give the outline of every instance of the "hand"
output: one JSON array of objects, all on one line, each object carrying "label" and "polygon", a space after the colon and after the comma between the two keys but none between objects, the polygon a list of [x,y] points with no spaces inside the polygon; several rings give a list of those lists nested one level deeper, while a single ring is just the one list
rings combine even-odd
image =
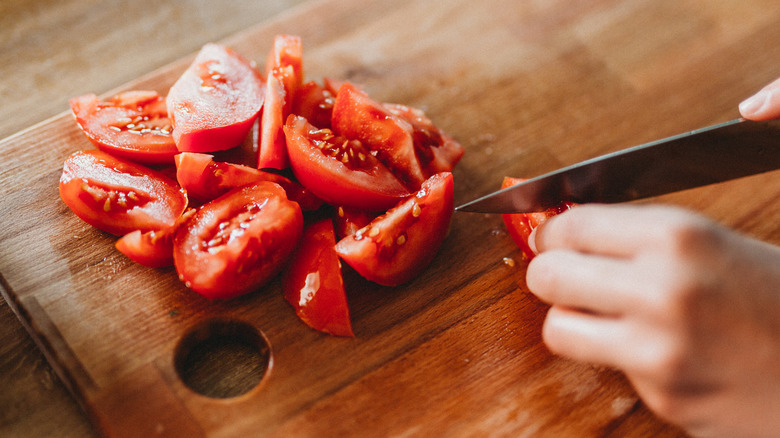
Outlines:
[{"label": "hand", "polygon": [[530,263],[526,282],[533,293],[551,306],[543,328],[543,338],[551,351],[575,359],[622,369],[650,409],[696,436],[777,436],[780,430],[780,248],[736,234],[697,215],[668,206],[582,205],[556,216],[537,229],[534,241],[539,253]]},{"label": "hand", "polygon": [[778,79],[766,86],[754,95],[740,103],[739,108],[741,115],[745,118],[755,120],[767,120],[780,118],[780,79]]}]

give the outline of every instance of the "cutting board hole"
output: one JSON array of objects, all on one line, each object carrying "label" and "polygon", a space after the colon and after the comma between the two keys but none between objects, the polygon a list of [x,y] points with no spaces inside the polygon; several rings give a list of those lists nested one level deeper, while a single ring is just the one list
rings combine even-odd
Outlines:
[{"label": "cutting board hole", "polygon": [[236,397],[246,393],[259,386],[271,367],[271,352],[269,343],[263,334],[250,324],[240,321],[228,319],[213,319],[194,326],[180,341],[175,352],[175,364],[178,375],[187,387],[204,396],[221,399]]}]

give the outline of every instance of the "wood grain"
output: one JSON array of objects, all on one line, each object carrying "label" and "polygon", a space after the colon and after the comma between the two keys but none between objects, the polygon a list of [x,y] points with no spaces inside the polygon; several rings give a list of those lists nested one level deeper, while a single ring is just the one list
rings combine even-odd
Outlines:
[{"label": "wood grain", "polygon": [[[84,225],[58,199],[56,189],[62,162],[74,150],[90,147],[64,112],[0,142],[0,270],[3,295],[62,380],[55,379],[42,362],[26,363],[24,358],[37,357],[18,326],[10,325],[7,309],[2,322],[2,369],[31,376],[17,384],[3,377],[2,401],[13,408],[0,419],[0,434],[81,436],[92,432],[59,385],[69,389],[97,432],[110,436],[320,436],[324,433],[342,436],[683,436],[647,410],[620,373],[554,357],[543,347],[539,332],[546,308],[526,292],[524,260],[505,233],[499,215],[456,215],[447,241],[433,264],[417,280],[397,288],[377,287],[346,270],[355,339],[339,339],[316,333],[300,323],[281,296],[278,280],[248,296],[228,302],[209,302],[185,289],[171,269],[153,270],[134,264],[113,249],[114,238]],[[421,107],[437,124],[464,144],[468,152],[455,172],[457,203],[496,189],[504,175],[528,177],[605,152],[736,117],[738,102],[778,75],[779,13],[770,1],[629,0],[517,2],[507,0],[432,2],[369,2],[325,0],[305,3],[253,26],[209,36],[262,63],[275,33],[299,34],[304,40],[304,68],[309,78],[333,77],[355,81],[378,99]],[[196,326],[215,319],[244,322],[262,333],[270,344],[272,364],[261,384],[238,398],[218,399],[198,394],[183,384],[175,366],[177,346]],[[29,78],[25,108],[51,105],[29,121],[24,111],[4,110],[6,135],[63,110],[66,99],[84,91],[107,93],[129,88],[152,88],[164,93],[203,42],[193,37],[166,47],[145,46],[139,53],[150,53],[141,68],[91,86],[44,86],[40,97],[33,89],[42,67],[26,62],[21,72]],[[780,184],[773,173],[654,199],[691,208],[746,233],[779,245]],[[92,55],[129,35],[101,27],[94,40],[79,46]],[[134,63],[120,51],[108,50],[106,59],[88,61],[115,71]],[[66,17],[84,17],[90,2],[66,2]],[[56,17],[40,11],[27,26],[44,26]],[[39,398],[21,407],[15,401],[29,390]],[[227,14],[213,18],[219,29],[231,29]],[[46,375],[56,391],[41,390],[40,375]],[[45,418],[64,407],[57,420],[35,421],[21,417]],[[185,13],[172,3],[167,7],[171,16]],[[123,31],[144,25],[129,19]],[[180,33],[187,20],[172,20]],[[22,93],[5,84],[3,94]],[[156,23],[168,23],[161,11]],[[68,63],[71,76],[80,70]]]}]

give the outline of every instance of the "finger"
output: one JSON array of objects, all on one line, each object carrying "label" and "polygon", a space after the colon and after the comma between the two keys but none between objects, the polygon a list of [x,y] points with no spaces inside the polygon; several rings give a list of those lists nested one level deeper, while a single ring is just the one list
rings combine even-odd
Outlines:
[{"label": "finger", "polygon": [[621,368],[623,364],[622,358],[631,352],[625,350],[627,334],[625,325],[621,319],[602,317],[559,306],[553,306],[549,310],[544,323],[542,333],[543,340],[551,352],[579,361]]},{"label": "finger", "polygon": [[554,249],[567,249],[580,252],[616,257],[631,257],[640,251],[655,247],[664,242],[669,229],[682,222],[691,220],[691,214],[676,208],[660,206],[614,205],[589,204],[578,206],[550,219],[538,227],[534,243],[539,252]]},{"label": "finger", "polygon": [[617,315],[635,313],[639,310],[647,310],[652,304],[650,298],[652,294],[644,290],[641,273],[637,271],[634,263],[625,259],[601,257],[570,251],[555,250],[542,253],[533,259],[529,264],[526,276],[526,282],[530,290],[543,301],[552,305],[557,305],[586,310],[593,313],[608,315]]},{"label": "finger", "polygon": [[739,110],[743,117],[754,120],[768,120],[780,118],[780,79],[778,79],[766,86],[757,93],[741,102],[739,105]]}]

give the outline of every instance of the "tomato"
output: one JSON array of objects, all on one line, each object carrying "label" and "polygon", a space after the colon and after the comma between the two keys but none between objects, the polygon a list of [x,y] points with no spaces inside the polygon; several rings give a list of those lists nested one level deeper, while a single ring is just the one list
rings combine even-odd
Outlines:
[{"label": "tomato", "polygon": [[114,157],[102,151],[94,150],[76,152],[65,161],[59,185],[60,196],[68,207],[80,218],[91,225],[106,232],[118,235],[123,235],[135,230],[147,231],[158,230],[172,226],[187,206],[187,198],[185,193],[176,182],[159,172],[138,164]]},{"label": "tomato", "polygon": [[359,230],[367,225],[379,215],[376,213],[361,209],[340,206],[335,209],[335,213],[333,219],[334,227],[336,235],[339,239],[353,235]]},{"label": "tomato", "polygon": [[291,262],[282,278],[282,285],[285,299],[293,306],[299,318],[313,329],[340,336],[354,336],[351,324],[347,299],[342,276],[340,260],[334,249],[336,243],[333,225],[328,218],[308,225],[304,230],[300,245],[292,257]]},{"label": "tomato", "polygon": [[154,267],[164,267],[173,265],[173,237],[175,232],[179,225],[188,219],[195,211],[195,209],[188,209],[176,222],[172,227],[144,232],[137,230],[131,232],[123,236],[115,242],[115,247],[122,253],[132,260],[145,266]]},{"label": "tomato", "polygon": [[318,129],[299,116],[291,115],[287,120],[284,129],[287,141],[287,147],[293,172],[298,181],[322,200],[332,205],[339,205],[374,211],[383,211],[394,205],[410,193],[390,171],[383,165],[357,140],[351,140],[335,135],[330,129]]},{"label": "tomato", "polygon": [[336,251],[340,257],[366,279],[387,286],[394,286],[410,281],[427,267],[436,255],[448,231],[453,211],[453,179],[451,173],[445,172],[433,176],[424,182],[420,190],[416,193],[374,220],[355,234],[339,241],[336,245]]},{"label": "tomato", "polygon": [[403,105],[397,104],[383,104],[390,112],[411,124],[412,128],[412,134],[416,152],[426,178],[436,173],[452,171],[466,151],[459,143],[436,127],[428,117],[421,110]]},{"label": "tomato", "polygon": [[302,84],[302,44],[299,37],[286,35],[277,35],[274,40],[274,45],[268,56],[266,64],[266,97],[261,116],[261,128],[258,147],[258,168],[284,169],[289,166],[283,129],[283,125],[287,117],[291,113],[296,95]]},{"label": "tomato", "polygon": [[378,158],[411,190],[416,190],[425,179],[439,172],[451,171],[463,155],[464,149],[455,141],[441,132],[420,110],[398,104],[383,104],[376,101],[350,83],[344,83],[339,90],[333,107],[332,126],[334,131],[348,138],[360,140],[370,149],[376,152]]},{"label": "tomato", "polygon": [[[569,202],[563,202],[559,205],[548,209],[542,212],[503,214],[502,217],[508,232],[513,240],[523,253],[528,260],[532,259],[535,255],[528,243],[528,237],[533,230],[551,217],[561,213],[571,208],[577,204]],[[505,177],[501,187],[502,189],[526,181],[524,179]]]},{"label": "tomato", "polygon": [[296,97],[292,112],[305,118],[313,125],[318,128],[331,128],[331,119],[333,106],[335,99],[336,92],[330,89],[326,86],[321,85],[315,81],[311,81],[303,84]]},{"label": "tomato", "polygon": [[302,213],[297,203],[288,200],[282,187],[272,182],[264,181],[234,189],[222,196],[204,205],[175,232],[173,249],[174,265],[179,276],[187,287],[210,299],[225,299],[242,295],[260,288],[279,272],[295,248],[301,236],[303,224]]},{"label": "tomato", "polygon": [[95,146],[118,157],[149,165],[172,163],[174,155],[178,152],[172,136],[172,129],[164,99],[154,91],[128,91],[117,95],[103,103],[95,94],[88,94],[70,99],[70,105],[77,124]]},{"label": "tomato", "polygon": [[226,193],[230,190],[245,185],[261,181],[268,181],[276,183],[284,188],[289,199],[300,204],[301,208],[306,211],[315,210],[322,206],[322,201],[301,185],[283,176],[273,173],[238,164],[214,161],[213,155],[190,152],[183,152],[175,156],[176,170],[176,177],[179,183],[187,192],[189,197],[200,202],[208,202]]},{"label": "tomato", "polygon": [[209,152],[228,149],[239,145],[247,135],[263,104],[265,91],[264,82],[258,71],[246,60],[227,47],[211,43],[203,46],[193,62],[170,89],[166,100],[169,114],[173,127],[172,134],[179,151]]}]

